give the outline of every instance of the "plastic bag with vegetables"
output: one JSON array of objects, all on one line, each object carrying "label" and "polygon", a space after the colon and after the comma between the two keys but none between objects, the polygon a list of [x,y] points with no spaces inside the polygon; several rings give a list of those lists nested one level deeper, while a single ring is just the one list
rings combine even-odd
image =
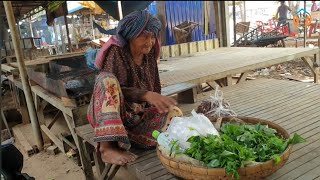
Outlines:
[{"label": "plastic bag with vegetables", "polygon": [[218,119],[220,117],[237,116],[235,112],[233,110],[229,109],[230,106],[228,102],[223,99],[223,92],[217,88],[219,87],[217,85],[216,87],[214,96],[210,96],[210,98],[206,100],[205,100],[199,105],[197,109],[197,113],[201,113],[207,116],[210,120],[214,119]]}]

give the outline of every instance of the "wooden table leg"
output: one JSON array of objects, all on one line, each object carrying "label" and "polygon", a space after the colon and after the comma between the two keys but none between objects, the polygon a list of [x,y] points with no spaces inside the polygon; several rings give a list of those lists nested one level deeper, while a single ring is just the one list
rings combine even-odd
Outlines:
[{"label": "wooden table leg", "polygon": [[112,180],[115,175],[120,168],[122,166],[118,165],[113,165],[113,169],[112,169],[110,174],[106,180]]},{"label": "wooden table leg", "polygon": [[77,138],[79,146],[78,148],[80,155],[80,157],[82,165],[86,180],[93,180],[94,178],[94,176],[91,163],[90,155],[85,146],[85,142],[86,143],[82,138],[78,136]]},{"label": "wooden table leg", "polygon": [[311,70],[314,76],[314,83],[320,84],[320,71],[319,73],[320,69],[319,54],[315,54],[314,56],[314,60],[312,60],[308,57],[302,57],[302,59]]},{"label": "wooden table leg", "polygon": [[105,163],[102,161],[100,152],[98,150],[98,152],[94,150],[93,152],[93,156],[95,164],[96,170],[99,178],[101,176],[105,167]]}]

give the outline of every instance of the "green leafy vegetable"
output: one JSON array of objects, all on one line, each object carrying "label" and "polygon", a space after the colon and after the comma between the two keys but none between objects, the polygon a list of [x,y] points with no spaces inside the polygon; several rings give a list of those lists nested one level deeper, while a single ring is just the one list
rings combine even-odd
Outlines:
[{"label": "green leafy vegetable", "polygon": [[268,127],[268,126],[259,124],[251,125],[247,124],[227,123],[222,125],[221,130],[221,136],[212,135],[202,136],[194,136],[189,138],[188,141],[191,144],[189,149],[185,150],[184,153],[189,156],[203,162],[210,168],[225,168],[227,172],[232,174],[234,178],[239,179],[239,175],[237,169],[241,167],[259,162],[264,162],[273,159],[276,164],[280,163],[281,159],[281,155],[285,150],[289,144],[295,144],[305,142],[305,139],[296,134],[291,138],[287,140],[287,141],[278,136],[276,130]]}]

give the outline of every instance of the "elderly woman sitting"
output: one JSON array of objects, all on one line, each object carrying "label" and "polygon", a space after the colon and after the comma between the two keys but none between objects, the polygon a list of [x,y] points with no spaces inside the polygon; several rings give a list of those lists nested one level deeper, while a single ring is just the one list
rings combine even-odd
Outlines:
[{"label": "elderly woman sitting", "polygon": [[157,63],[160,52],[159,32],[161,26],[160,21],[144,10],[145,11],[136,11],[128,15],[121,20],[117,28],[117,35],[112,37],[104,44],[96,58],[96,67],[101,70],[98,76],[97,75],[93,95],[88,110],[88,120],[94,128],[95,136],[93,141],[98,142],[98,149],[104,162],[121,165],[134,161],[137,157],[128,151],[132,144],[137,147],[148,148],[154,148],[157,144],[155,139],[151,136],[153,130],[166,130],[172,118],[176,116],[182,116],[182,112],[176,107],[176,102],[174,99],[160,95],[161,89]]}]

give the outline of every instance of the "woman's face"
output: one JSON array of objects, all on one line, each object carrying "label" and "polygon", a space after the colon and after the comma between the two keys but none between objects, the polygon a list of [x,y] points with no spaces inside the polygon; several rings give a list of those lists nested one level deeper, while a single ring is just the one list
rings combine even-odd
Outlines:
[{"label": "woman's face", "polygon": [[134,47],[136,51],[138,51],[143,54],[148,54],[152,48],[155,44],[156,39],[154,33],[146,31],[143,31],[138,37],[130,41],[131,47]]}]

